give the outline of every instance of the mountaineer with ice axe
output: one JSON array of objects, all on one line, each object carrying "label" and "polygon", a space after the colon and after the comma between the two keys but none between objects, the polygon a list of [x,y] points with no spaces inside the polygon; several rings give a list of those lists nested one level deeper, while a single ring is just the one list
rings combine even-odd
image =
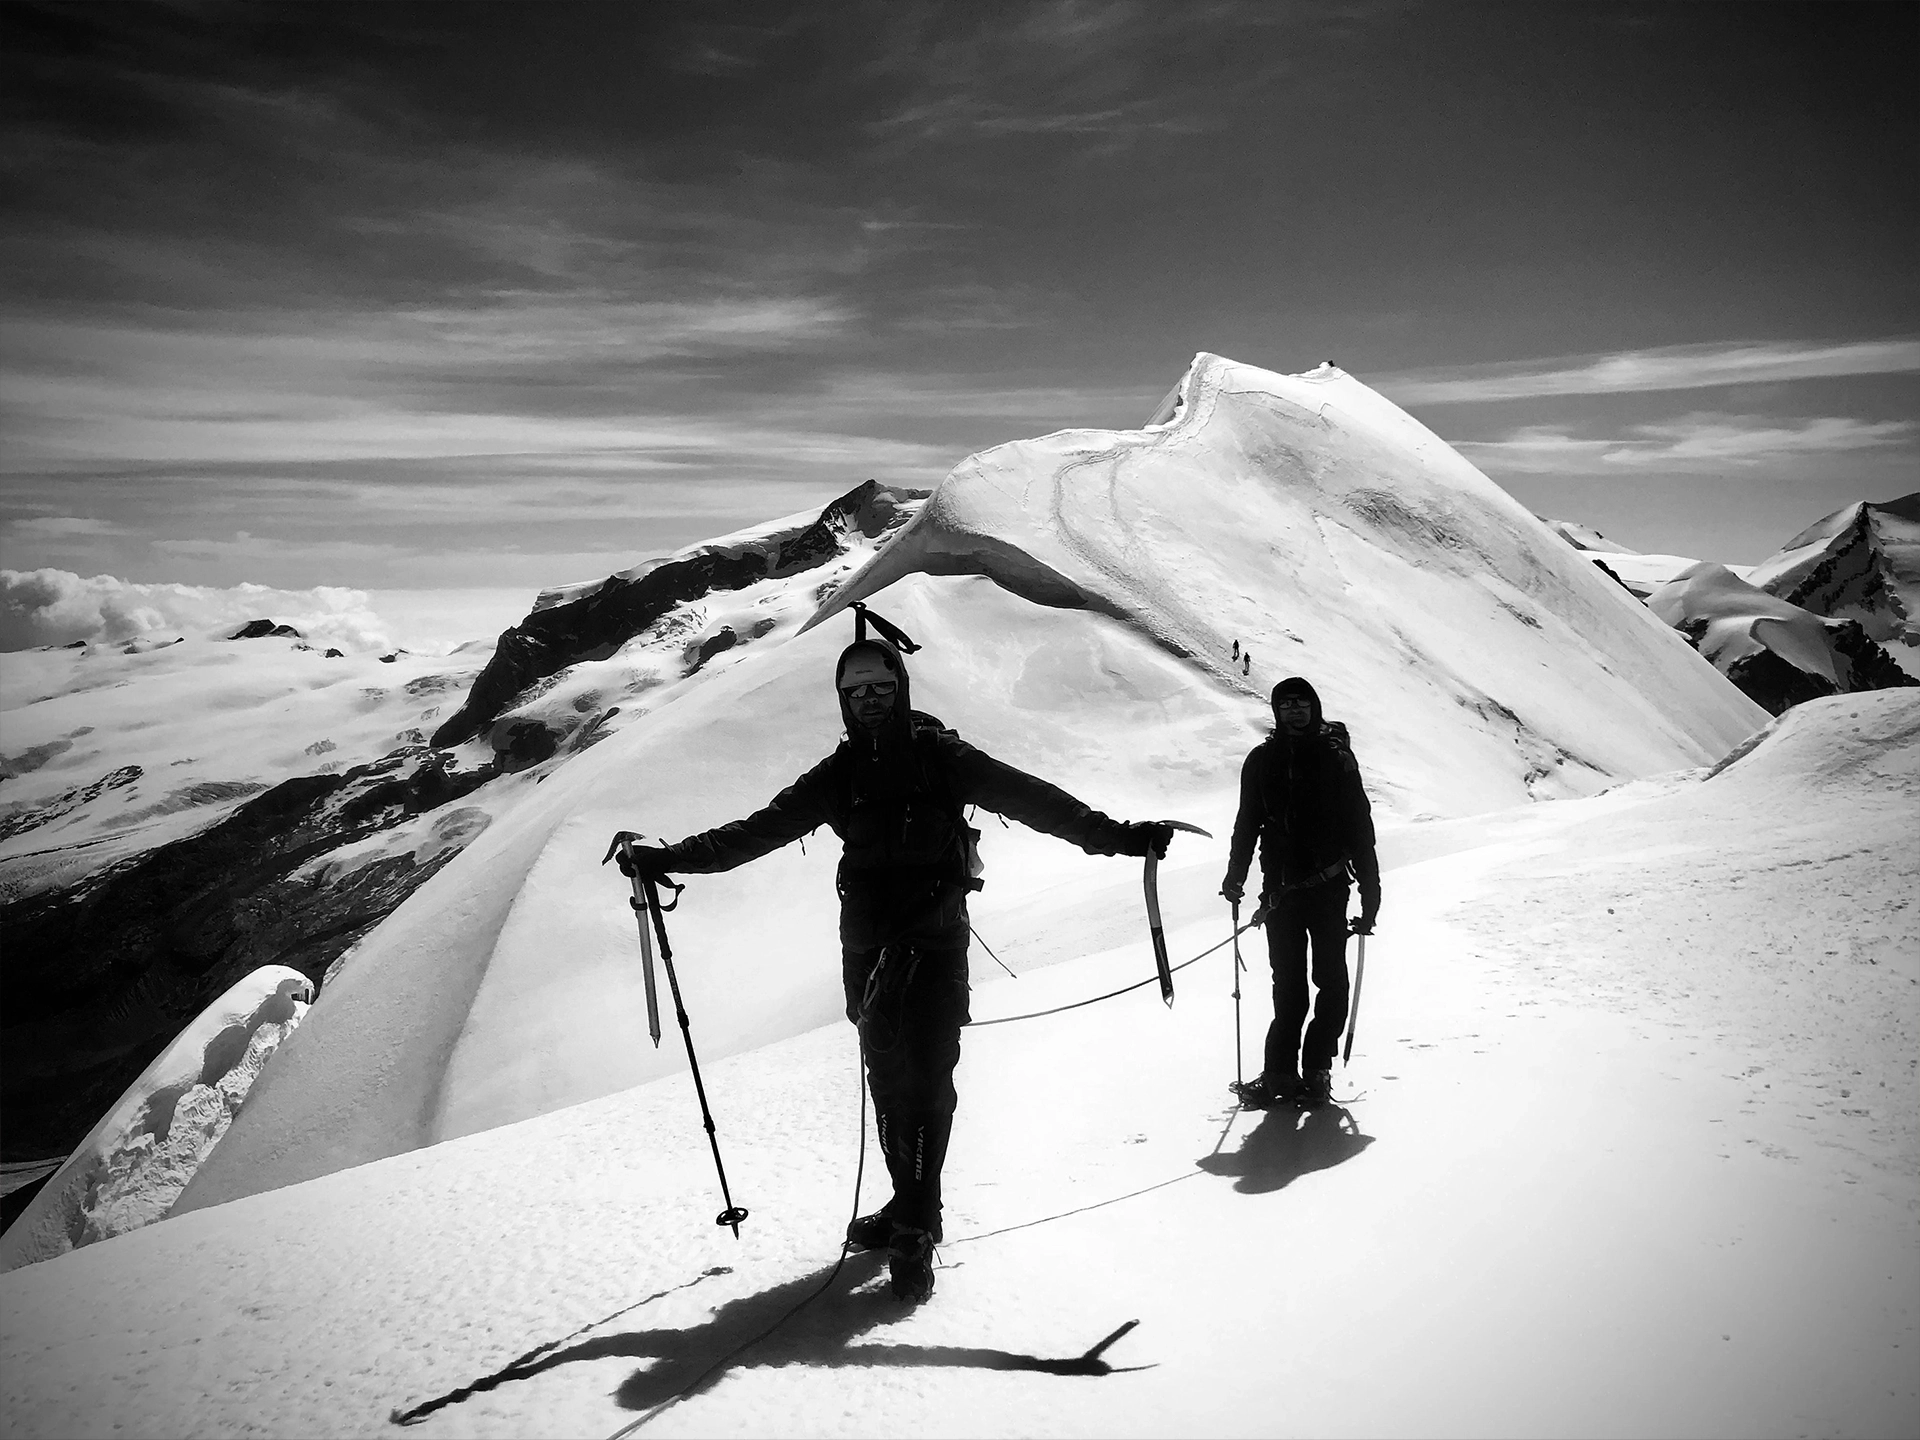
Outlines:
[{"label": "mountaineer with ice axe", "polygon": [[[918,648],[894,627],[856,605],[856,640],[840,655],[832,678],[845,737],[836,750],[754,814],[666,846],[615,844],[622,871],[648,877],[732,870],[827,825],[843,842],[838,878],[846,1014],[857,1026],[893,1196],[878,1212],[853,1220],[846,1239],[855,1248],[888,1251],[893,1291],[903,1299],[924,1300],[933,1288],[932,1248],[941,1238],[941,1175],[957,1100],[953,1076],[969,1011],[967,895],[979,886],[973,838],[963,807],[976,804],[1100,855],[1163,856],[1176,827],[1166,822],[1121,822],[1090,808],[1061,789],[988,756],[930,715],[914,711],[903,652]],[[866,637],[869,622],[884,638]]]},{"label": "mountaineer with ice axe", "polygon": [[[1371,935],[1382,897],[1370,808],[1344,724],[1324,721],[1318,694],[1304,677],[1281,680],[1271,694],[1277,730],[1249,754],[1243,766],[1239,806],[1222,893],[1238,911],[1257,838],[1264,882],[1261,903],[1273,973],[1275,1016],[1266,1036],[1263,1075],[1236,1087],[1245,1105],[1258,1108],[1282,1102],[1325,1103],[1330,1097],[1332,1064],[1348,1014],[1349,984],[1345,955],[1347,935]],[[1362,913],[1348,924],[1349,877],[1358,883]],[[1318,994],[1309,1010],[1308,973]]]}]

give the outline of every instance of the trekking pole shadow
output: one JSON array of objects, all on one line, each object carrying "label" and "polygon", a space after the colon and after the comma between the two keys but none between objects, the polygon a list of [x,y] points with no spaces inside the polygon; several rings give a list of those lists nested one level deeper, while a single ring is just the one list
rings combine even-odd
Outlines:
[{"label": "trekking pole shadow", "polygon": [[1351,1112],[1339,1106],[1323,1105],[1302,1111],[1289,1108],[1267,1110],[1260,1124],[1246,1136],[1237,1152],[1212,1154],[1197,1161],[1199,1168],[1211,1174],[1237,1177],[1234,1189],[1239,1194],[1263,1194],[1282,1189],[1303,1174],[1331,1168],[1355,1157],[1373,1143],[1373,1137],[1361,1135]]}]

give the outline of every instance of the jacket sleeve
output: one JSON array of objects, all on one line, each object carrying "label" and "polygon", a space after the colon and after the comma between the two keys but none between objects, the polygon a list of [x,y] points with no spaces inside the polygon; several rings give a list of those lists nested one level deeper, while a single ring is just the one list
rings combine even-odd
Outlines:
[{"label": "jacket sleeve", "polygon": [[678,873],[709,873],[730,870],[765,855],[830,822],[828,773],[832,757],[815,766],[778,794],[767,806],[743,819],[689,837],[664,848],[668,867]]},{"label": "jacket sleeve", "polygon": [[1226,883],[1236,887],[1243,887],[1250,868],[1255,845],[1266,816],[1262,779],[1261,750],[1257,748],[1247,756],[1242,769],[1239,805],[1232,833]]},{"label": "jacket sleeve", "polygon": [[1369,915],[1377,913],[1381,898],[1381,885],[1374,830],[1369,804],[1357,765],[1349,753],[1341,777],[1342,797],[1348,845],[1348,859],[1357,882],[1362,908]]},{"label": "jacket sleeve", "polygon": [[999,761],[952,735],[941,739],[943,757],[959,804],[976,804],[1005,817],[1074,844],[1094,855],[1113,855],[1125,853],[1127,827],[1049,783]]}]

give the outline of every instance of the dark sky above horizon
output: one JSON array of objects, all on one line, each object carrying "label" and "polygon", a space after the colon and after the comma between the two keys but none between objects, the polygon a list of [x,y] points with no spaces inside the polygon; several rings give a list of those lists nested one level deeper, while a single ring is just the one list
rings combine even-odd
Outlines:
[{"label": "dark sky above horizon", "polygon": [[1751,563],[1836,506],[1920,489],[1920,277],[1915,277],[1920,6],[986,3],[203,4],[0,5],[0,157],[8,197],[0,241],[0,563],[210,585],[537,586],[608,572],[647,554],[823,502],[869,476],[929,486],[970,451],[1067,426],[1137,427],[1200,349],[1285,372],[1331,359],[1415,413],[1537,512],[1590,523],[1624,545]]}]

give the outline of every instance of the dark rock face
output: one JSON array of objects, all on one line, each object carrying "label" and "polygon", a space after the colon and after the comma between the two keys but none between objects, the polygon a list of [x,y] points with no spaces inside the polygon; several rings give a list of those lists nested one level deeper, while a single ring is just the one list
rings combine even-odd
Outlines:
[{"label": "dark rock face", "polygon": [[1778,715],[1795,704],[1837,693],[1836,688],[1823,677],[1801,670],[1767,648],[1732,663],[1726,671],[1727,677],[1746,694],[1771,714]]},{"label": "dark rock face", "polygon": [[263,618],[250,622],[227,639],[236,640],[276,636],[302,638],[301,633],[291,626],[276,623],[269,619]]},{"label": "dark rock face", "polygon": [[32,830],[61,817],[99,797],[106,792],[133,784],[141,778],[143,771],[139,764],[120,767],[85,785],[70,789],[37,805],[17,805],[0,814],[0,840]]},{"label": "dark rock face", "polygon": [[1920,682],[1907,674],[1880,644],[1870,638],[1864,626],[1857,619],[1828,620],[1827,627],[1833,648],[1850,661],[1849,691],[1920,686]]},{"label": "dark rock face", "polygon": [[[1920,685],[1903,671],[1879,644],[1869,638],[1859,622],[1852,620],[1830,620],[1825,623],[1833,649],[1850,663],[1845,685],[1838,688],[1822,676],[1803,671],[1767,648],[1736,661],[1726,669],[1727,678],[1771,714],[1778,715],[1795,704],[1833,694]],[[1697,649],[1707,626],[1705,620],[1693,620],[1680,627]]]},{"label": "dark rock face", "polygon": [[[588,595],[532,613],[501,635],[494,656],[473,685],[462,708],[435,731],[432,743],[439,748],[457,745],[477,735],[528,686],[578,661],[604,658],[677,605],[716,591],[728,591],[822,565],[842,554],[841,537],[851,531],[873,539],[903,521],[907,502],[924,498],[926,491],[883,487],[870,480],[828,505],[816,520],[797,531],[774,535],[747,548],[703,547],[681,559],[663,563],[635,579],[612,577]],[[691,664],[703,663],[710,655],[688,658]]]},{"label": "dark rock face", "polygon": [[260,794],[208,829],[94,876],[65,891],[44,893],[0,906],[0,929],[7,935],[4,1033],[7,1061],[0,1085],[0,1152],[10,1159],[65,1155],[189,1020],[242,976],[267,963],[288,964],[319,985],[329,965],[453,856],[477,828],[468,825],[454,845],[420,864],[405,850],[350,870],[297,874],[309,861],[459,798],[498,772],[492,767],[450,776],[445,757],[401,753],[345,772],[292,778]]},{"label": "dark rock face", "polygon": [[[1920,491],[1885,504],[1859,503],[1843,528],[1825,542],[1825,553],[1817,563],[1796,577],[1790,572],[1765,585],[1769,592],[1824,618],[1860,620],[1868,637],[1878,643],[1911,635],[1916,620],[1894,582],[1901,563],[1884,541],[1875,518],[1882,513],[1910,522],[1920,517]],[[1787,551],[1817,539],[1819,526],[1789,540]]]}]

